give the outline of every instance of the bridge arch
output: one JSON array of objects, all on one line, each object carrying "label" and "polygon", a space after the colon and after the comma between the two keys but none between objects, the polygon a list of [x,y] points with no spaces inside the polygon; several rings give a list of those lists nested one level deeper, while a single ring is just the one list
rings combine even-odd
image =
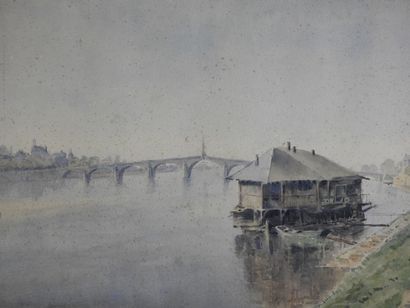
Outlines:
[{"label": "bridge arch", "polygon": [[63,179],[67,178],[72,172],[72,170],[68,170],[64,172],[62,176]]},{"label": "bridge arch", "polygon": [[231,164],[225,163],[224,166],[224,179],[229,178],[229,176],[231,172],[235,167],[243,166],[246,164],[242,163],[235,163]]},{"label": "bridge arch", "polygon": [[115,179],[117,184],[122,184],[123,182],[123,178],[126,171],[129,170],[134,167],[138,169],[136,170],[141,170],[145,169],[141,167],[141,166],[133,164],[130,164],[126,165],[119,165],[114,167]]},{"label": "bridge arch", "polygon": [[69,169],[64,171],[61,177],[64,179],[70,178],[73,177],[82,177],[85,170],[84,168],[75,168],[73,169]]},{"label": "bridge arch", "polygon": [[186,179],[190,179],[191,177],[193,168],[199,163],[206,160],[202,159],[199,159],[191,163],[184,162],[184,178]]},{"label": "bridge arch", "polygon": [[113,170],[112,168],[104,166],[100,166],[96,167],[93,167],[89,169],[84,171],[84,177],[86,184],[89,184],[91,182],[92,176],[96,171],[102,170],[106,170],[112,172]]},{"label": "bridge arch", "polygon": [[125,171],[131,167],[132,167],[132,165],[129,165],[125,166],[115,166],[114,168],[116,183],[118,184],[122,184],[123,182],[123,178]]},{"label": "bridge arch", "polygon": [[178,167],[178,165],[174,163],[166,162],[158,162],[156,163],[150,162],[148,166],[148,174],[151,179],[155,178],[157,172],[159,167],[163,166],[172,165],[176,167]]}]

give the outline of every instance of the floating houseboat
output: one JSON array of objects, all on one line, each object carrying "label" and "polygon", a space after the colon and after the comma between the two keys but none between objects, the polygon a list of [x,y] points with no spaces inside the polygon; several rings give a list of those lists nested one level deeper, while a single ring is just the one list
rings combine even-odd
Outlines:
[{"label": "floating houseboat", "polygon": [[239,203],[233,212],[234,216],[244,214],[259,224],[264,224],[268,220],[271,226],[284,225],[298,225],[364,219],[361,184],[363,177],[312,151],[300,150],[288,143],[286,147],[280,147],[271,149],[259,156],[251,163],[231,176],[230,178],[239,181]]}]

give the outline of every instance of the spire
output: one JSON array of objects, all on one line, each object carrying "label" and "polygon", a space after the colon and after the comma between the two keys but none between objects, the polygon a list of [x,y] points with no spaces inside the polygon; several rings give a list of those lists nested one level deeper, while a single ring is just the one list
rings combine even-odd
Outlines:
[{"label": "spire", "polygon": [[206,153],[205,149],[206,151],[205,142],[204,136],[202,133],[202,155],[201,153],[202,159],[205,159],[206,157]]}]

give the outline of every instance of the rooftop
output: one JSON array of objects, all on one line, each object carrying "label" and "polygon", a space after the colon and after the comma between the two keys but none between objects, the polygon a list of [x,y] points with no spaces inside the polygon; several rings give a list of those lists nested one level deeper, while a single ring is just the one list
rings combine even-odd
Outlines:
[{"label": "rooftop", "polygon": [[251,181],[264,183],[282,181],[309,180],[328,180],[345,177],[361,177],[357,174],[318,154],[309,151],[297,149],[298,150],[289,150],[285,147],[279,147],[270,149],[262,154],[259,158],[232,175],[231,178],[241,181]]}]

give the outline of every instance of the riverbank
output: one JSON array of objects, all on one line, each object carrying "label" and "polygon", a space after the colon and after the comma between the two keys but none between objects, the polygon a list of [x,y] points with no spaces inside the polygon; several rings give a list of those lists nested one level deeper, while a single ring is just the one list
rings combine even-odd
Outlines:
[{"label": "riverbank", "polygon": [[323,307],[398,307],[410,304],[410,223],[410,213],[406,213],[395,220],[390,227],[383,230],[371,236],[351,249],[345,252],[334,260],[330,262],[327,266],[350,269],[332,293],[322,304]]},{"label": "riverbank", "polygon": [[368,237],[362,240],[357,244],[345,250],[337,257],[326,264],[327,267],[340,268],[354,269],[360,266],[365,260],[369,255],[378,251],[398,233],[407,228],[410,222],[410,212],[402,215],[397,218],[387,227],[379,231],[374,233]]}]

